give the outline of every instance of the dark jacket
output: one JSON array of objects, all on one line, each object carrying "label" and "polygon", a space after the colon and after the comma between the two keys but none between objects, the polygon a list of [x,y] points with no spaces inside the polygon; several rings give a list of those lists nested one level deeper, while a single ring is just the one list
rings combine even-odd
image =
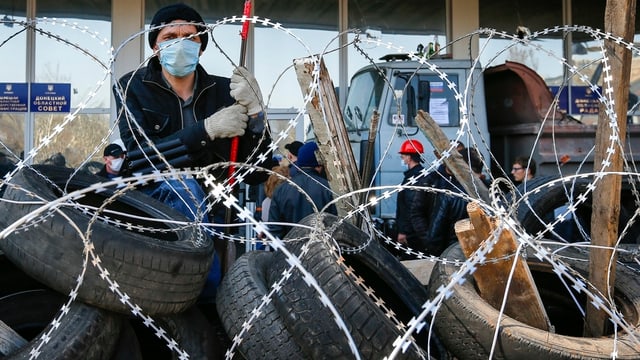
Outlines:
[{"label": "dark jacket", "polygon": [[[396,213],[397,229],[398,233],[406,234],[408,240],[413,237],[415,232],[411,222],[409,213],[413,202],[414,197],[417,191],[412,189],[404,189],[397,194]],[[401,184],[403,185],[407,185],[410,178],[418,176],[423,169],[422,165],[419,164],[404,172],[404,178]],[[418,183],[412,185],[417,185]]]},{"label": "dark jacket", "polygon": [[111,179],[119,176],[121,175],[116,175],[108,173],[106,167],[106,165],[103,165],[99,172],[96,173],[96,175],[101,177]]},{"label": "dark jacket", "polygon": [[[438,193],[419,191],[416,195],[410,211],[410,218],[416,232],[416,245],[418,249],[432,255],[439,256],[448,246],[457,241],[454,228],[456,221],[469,217],[466,210],[467,201],[460,197],[445,193]],[[443,172],[444,178],[439,175],[428,180],[423,185],[441,189],[446,189],[459,194],[464,193],[461,186],[454,177]]]},{"label": "dark jacket", "polygon": [[[278,222],[297,223],[304,218],[314,212],[314,208],[305,195],[300,192],[295,186],[288,182],[284,182],[276,188],[273,194],[269,212],[269,222]],[[333,199],[333,195],[330,189],[327,179],[322,177],[312,168],[301,168],[290,180],[300,187],[311,199],[319,211]],[[272,234],[281,238],[291,229],[291,226],[277,225],[269,225],[269,229]],[[334,203],[328,207],[326,212],[330,214],[337,215],[337,210]]]},{"label": "dark jacket", "polygon": [[[149,62],[148,66],[124,75],[119,81],[118,86],[125,99],[129,112],[124,112],[118,89],[114,89],[118,113],[120,136],[128,151],[128,160],[126,164],[131,172],[147,172],[153,169],[142,153],[146,153],[156,165],[162,164],[137,127],[136,123],[174,167],[185,167],[204,166],[218,162],[228,161],[230,155],[231,139],[225,138],[210,140],[204,128],[204,120],[217,111],[236,102],[229,94],[229,78],[209,75],[201,65],[197,66],[196,88],[193,97],[193,110],[196,123],[184,128],[180,98],[168,86],[162,78],[160,65],[158,59],[154,57]],[[246,159],[260,144],[257,154],[265,152],[271,140],[267,133],[260,143],[263,132],[255,134],[248,130],[240,137],[237,162],[252,162],[256,159]],[[254,172],[243,180],[252,185],[264,181],[268,175],[263,172]],[[264,163],[259,164],[266,168],[271,168],[274,164],[269,155]],[[218,176],[224,178],[225,169],[220,169]]]}]

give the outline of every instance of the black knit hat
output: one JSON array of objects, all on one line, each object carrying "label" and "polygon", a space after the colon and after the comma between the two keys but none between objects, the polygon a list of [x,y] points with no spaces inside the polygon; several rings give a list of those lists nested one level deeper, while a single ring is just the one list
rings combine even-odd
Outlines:
[{"label": "black knit hat", "polygon": [[292,154],[295,156],[298,156],[299,149],[304,145],[302,142],[298,141],[292,141],[294,142],[285,145],[285,149],[286,149]]},{"label": "black knit hat", "polygon": [[[150,28],[170,23],[175,20],[183,20],[187,22],[192,22],[200,24],[204,24],[204,21],[200,14],[195,10],[187,5],[182,3],[178,3],[166,6],[157,11],[152,20],[150,26]],[[150,31],[148,35],[149,46],[153,49],[159,32],[159,28],[155,30]],[[208,41],[208,33],[206,32],[199,35],[201,43],[201,50],[205,51]],[[200,32],[205,30],[205,26],[197,26],[197,30]]]}]

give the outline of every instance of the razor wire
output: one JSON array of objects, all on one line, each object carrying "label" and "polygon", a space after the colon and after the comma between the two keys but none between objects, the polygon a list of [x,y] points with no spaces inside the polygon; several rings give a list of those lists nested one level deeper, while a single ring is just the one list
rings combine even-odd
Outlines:
[{"label": "razor wire", "polygon": [[[625,47],[636,55],[640,54],[640,50],[633,44],[607,33],[584,26],[565,25],[546,29],[523,36],[489,29],[482,29],[457,39],[442,47],[442,51],[458,41],[465,41],[474,36],[487,36],[489,41],[495,37],[512,41],[502,51],[514,46],[529,46],[562,64],[568,71],[589,86],[604,107],[613,134],[606,157],[598,170],[587,174],[563,175],[560,179],[520,193],[512,186],[514,203],[504,203],[504,194],[492,186],[492,203],[482,203],[480,207],[499,220],[503,228],[515,232],[520,247],[532,251],[534,256],[551,264],[559,278],[569,287],[584,295],[595,305],[607,313],[617,330],[611,341],[615,344],[620,329],[632,336],[636,344],[640,344],[637,330],[625,320],[607,294],[602,294],[595,290],[583,276],[566,264],[559,255],[549,251],[543,236],[553,232],[557,226],[575,213],[577,207],[588,201],[588,196],[605,176],[621,175],[631,179],[636,205],[640,202],[635,183],[638,174],[633,163],[624,158],[625,171],[613,173],[608,170],[612,154],[616,151],[624,151],[624,138],[620,140],[613,100],[613,80],[610,74],[609,58],[602,42],[610,40]],[[91,226],[98,220],[117,226],[125,226],[139,232],[167,231],[161,228],[145,227],[120,222],[109,218],[107,205],[135,188],[152,182],[193,177],[204,180],[209,186],[208,207],[218,202],[237,211],[242,222],[234,226],[252,225],[256,233],[266,233],[270,246],[286,254],[290,269],[272,285],[269,295],[263,299],[263,305],[267,304],[286,278],[300,272],[309,286],[313,288],[321,300],[334,314],[336,323],[348,339],[354,356],[359,357],[358,351],[343,320],[327,296],[302,264],[299,256],[288,252],[282,239],[274,237],[268,231],[268,224],[258,220],[232,195],[228,180],[212,178],[208,171],[218,167],[228,167],[231,163],[222,163],[201,169],[171,169],[98,183],[85,189],[67,192],[65,188],[60,188],[63,195],[56,201],[49,202],[43,201],[40,208],[0,231],[0,241],[6,237],[37,225],[55,214],[63,214],[60,208],[71,207],[91,216],[88,229],[81,229],[74,225],[84,244],[84,261],[79,271],[77,287],[71,293],[59,316],[52,321],[52,327],[40,338],[44,343],[51,336],[69,304],[75,299],[84,274],[88,266],[96,266],[104,276],[105,284],[129,306],[133,315],[138,316],[183,359],[188,358],[177,342],[166,335],[165,331],[155,325],[154,320],[144,314],[144,310],[129,301],[129,297],[108,277],[109,269],[101,268],[99,257],[93,250],[91,243]],[[456,285],[466,281],[479,265],[504,259],[487,259],[497,239],[487,241],[465,261],[451,260],[421,253],[387,238],[371,223],[367,222],[371,241],[381,240],[387,244],[419,258],[444,264],[453,263],[460,267],[448,285],[437,290],[437,296],[423,305],[424,312],[406,324],[394,319],[406,333],[395,342],[396,348],[387,358],[394,358],[411,344],[410,336],[424,329],[430,316],[434,316],[442,302],[448,298]],[[90,30],[65,21],[44,18],[28,22],[14,22],[26,29],[33,29],[37,35],[52,38],[84,56],[91,58],[104,73],[104,77],[72,113],[65,116],[63,121],[18,163],[15,169],[0,180],[0,185],[13,187],[12,180],[16,173],[30,167],[27,162],[32,159],[73,121],[102,86],[113,77],[113,66],[119,53],[126,44],[145,34],[148,30],[134,34],[113,52],[109,64],[105,64],[79,44],[73,44],[60,35],[41,28],[40,24],[68,27],[88,35],[95,40],[98,36]],[[604,85],[601,91],[584,73],[561,56],[535,43],[536,39],[550,34],[567,32],[582,33],[599,42],[604,74]],[[571,201],[564,213],[560,214],[541,231],[536,234],[528,234],[514,219],[514,212],[522,202],[530,207],[528,198],[558,183],[567,185],[566,195]],[[468,101],[473,92],[475,83],[471,71],[462,90],[450,79],[445,70],[440,69],[428,57],[409,51],[409,57],[421,65],[415,69],[414,76],[420,69],[427,68],[439,77],[455,95],[460,112],[460,125],[454,140],[471,139],[470,145],[489,150],[488,139],[483,138],[475,119],[469,112],[474,103]],[[462,197],[468,201],[476,200],[471,196],[451,191],[417,186],[418,181],[435,171],[450,156],[456,145],[453,141],[450,147],[407,185],[387,184],[383,186],[368,186],[355,192],[381,191],[381,198],[373,198],[365,204],[356,204],[346,217],[327,229],[313,228],[313,240],[328,241],[332,232],[339,224],[366,212],[371,207],[401,191],[411,189]],[[268,153],[257,154],[257,148],[250,156],[254,163],[238,164],[234,177],[240,182],[253,171],[266,171],[254,165],[270,156],[286,139],[288,133],[300,125],[307,103],[311,101],[313,92],[318,90],[317,72],[309,92],[294,118],[290,119],[286,129],[273,136]],[[234,63],[215,40],[214,31],[219,26],[247,21],[273,31],[280,31],[294,39],[307,50],[300,57],[311,57],[316,65],[323,54],[334,51],[328,43],[317,57],[303,39],[277,22],[255,16],[249,18],[234,16],[217,22],[199,33],[209,32],[215,45],[230,63]],[[101,207],[92,207],[77,203],[78,196],[88,193],[100,193],[110,187],[119,188]],[[376,40],[359,38],[359,32],[350,29],[356,40],[349,44],[372,63],[372,59],[360,44],[366,44],[404,52],[403,48]],[[574,200],[570,193],[571,185],[575,180],[591,178],[587,191],[582,193]],[[366,293],[375,296],[364,280],[348,267],[346,273],[355,277]],[[169,164],[151,140],[141,131],[146,141],[168,167]],[[86,162],[105,144],[114,127],[87,157]],[[618,241],[624,236],[626,230],[634,224],[639,212],[637,208],[629,223],[625,225]],[[243,340],[240,332],[226,355],[231,359],[235,347]],[[198,225],[220,236],[214,229],[225,225],[212,223]],[[126,87],[115,92],[126,105]],[[361,252],[368,244],[359,247],[334,251]],[[256,240],[230,236],[226,240],[243,242]],[[334,201],[350,198],[353,194],[336,194]],[[403,124],[397,124],[399,132],[408,136]],[[583,248],[589,246],[564,243],[566,247]],[[479,56],[472,59],[472,69],[479,65]],[[253,316],[242,326],[245,330],[257,316]],[[392,143],[385,146],[384,156],[390,154]],[[554,125],[553,117],[548,114],[544,120]],[[136,121],[128,121],[129,126],[137,126],[136,130],[141,130]],[[124,106],[125,118],[131,119],[132,115]],[[383,311],[388,314],[390,310],[376,300]],[[35,359],[42,355],[36,350],[31,356]],[[251,314],[259,314],[261,308],[255,308]],[[373,177],[382,170],[379,164]],[[141,70],[147,60],[134,70]],[[397,97],[393,100],[400,104],[401,98]],[[490,163],[483,160],[486,169]],[[297,189],[306,196],[304,189]],[[333,145],[332,151],[340,151]],[[154,219],[145,219],[150,224]],[[325,209],[317,209],[318,214]],[[108,43],[103,39],[100,44]],[[559,163],[558,172],[562,173]],[[194,224],[184,223],[188,227]],[[498,161],[490,154],[493,161]]]}]

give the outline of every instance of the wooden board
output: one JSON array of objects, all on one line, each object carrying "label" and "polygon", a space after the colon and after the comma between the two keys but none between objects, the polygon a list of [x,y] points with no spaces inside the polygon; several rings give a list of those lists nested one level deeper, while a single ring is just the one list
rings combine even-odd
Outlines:
[{"label": "wooden board", "polygon": [[[517,249],[517,243],[510,229],[503,229],[496,235],[500,238],[487,256],[487,262],[479,266],[473,274],[480,296],[496,309],[500,309],[505,301],[505,314],[519,321],[542,330],[549,331],[550,323],[529,268],[521,256],[514,256]],[[464,255],[468,258],[476,251],[485,239],[493,239],[498,227],[484,212],[477,203],[470,203],[467,208],[470,218],[458,221],[455,226],[455,231],[460,243]],[[506,301],[504,299],[505,289],[509,289]],[[515,269],[512,268],[514,259],[516,262]],[[490,261],[494,259],[503,259],[505,260]]]},{"label": "wooden board", "polygon": [[[306,107],[314,132],[319,149],[322,156],[325,168],[328,174],[331,189],[340,195],[346,194],[360,189],[361,181],[342,115],[332,81],[322,59],[319,60],[319,70],[315,68],[316,64],[313,58],[294,59],[294,66],[299,84],[305,98],[312,97]],[[357,208],[360,199],[356,194],[346,199],[337,203],[338,216],[344,217],[348,212]],[[318,77],[318,86],[313,86],[314,77]]]}]

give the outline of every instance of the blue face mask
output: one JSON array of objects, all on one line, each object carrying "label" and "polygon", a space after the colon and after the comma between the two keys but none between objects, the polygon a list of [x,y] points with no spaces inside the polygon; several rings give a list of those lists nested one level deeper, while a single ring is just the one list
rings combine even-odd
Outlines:
[{"label": "blue face mask", "polygon": [[182,39],[180,40],[169,40],[159,43],[158,45],[160,49],[159,57],[161,65],[172,75],[179,77],[183,77],[195,71],[199,58],[200,48],[201,44],[187,39]]}]

